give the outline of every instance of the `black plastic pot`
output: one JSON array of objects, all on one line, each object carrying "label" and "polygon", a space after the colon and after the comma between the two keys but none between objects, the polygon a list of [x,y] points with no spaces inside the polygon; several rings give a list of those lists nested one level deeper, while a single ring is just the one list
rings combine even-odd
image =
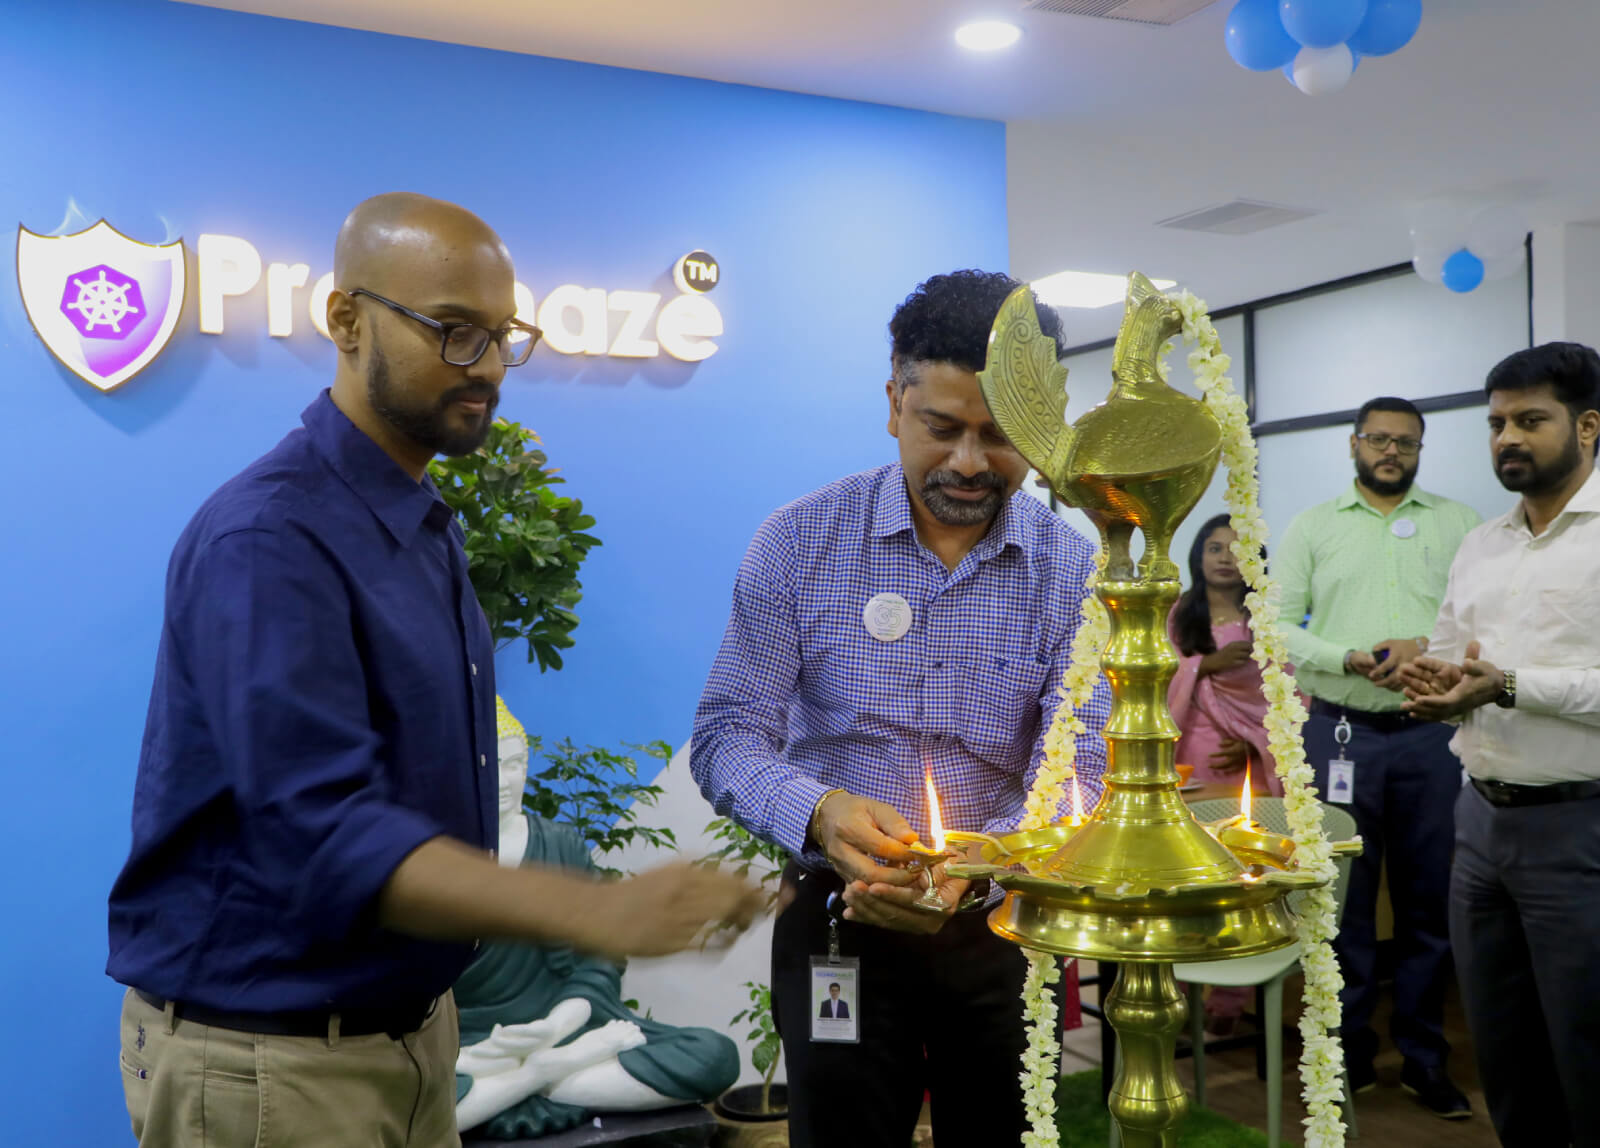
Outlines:
[{"label": "black plastic pot", "polygon": [[770,1110],[761,1111],[762,1084],[736,1086],[718,1097],[713,1106],[716,1114],[730,1120],[749,1122],[763,1122],[787,1120],[787,1085],[774,1083],[770,1090]]}]

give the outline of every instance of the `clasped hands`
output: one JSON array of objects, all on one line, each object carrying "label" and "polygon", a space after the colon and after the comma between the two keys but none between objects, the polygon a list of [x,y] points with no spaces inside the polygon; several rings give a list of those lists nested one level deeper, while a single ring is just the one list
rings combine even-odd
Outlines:
[{"label": "clasped hands", "polygon": [[1389,639],[1377,644],[1370,650],[1352,650],[1345,656],[1346,672],[1362,675],[1382,688],[1399,693],[1405,688],[1402,676],[1402,670],[1424,654],[1421,643],[1414,639]]},{"label": "clasped hands", "polygon": [[1462,663],[1457,665],[1426,655],[1420,656],[1402,668],[1401,675],[1406,700],[1402,705],[1403,711],[1419,719],[1437,721],[1456,717],[1496,700],[1504,689],[1506,676],[1499,668],[1480,657],[1481,645],[1474,640],[1466,646]]},{"label": "clasped hands", "polygon": [[[905,846],[917,841],[918,835],[892,805],[840,791],[825,798],[813,816],[813,837],[846,884],[842,896],[846,907],[844,919],[902,932],[931,934],[938,931],[951,916],[970,883],[947,876],[942,863],[928,869],[910,867],[916,856]],[[942,914],[911,907],[922,897],[930,881],[946,907]]]}]

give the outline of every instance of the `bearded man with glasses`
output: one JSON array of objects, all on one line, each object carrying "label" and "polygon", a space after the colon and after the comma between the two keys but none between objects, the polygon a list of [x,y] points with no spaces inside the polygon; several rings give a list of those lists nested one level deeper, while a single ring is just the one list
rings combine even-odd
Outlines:
[{"label": "bearded man with glasses", "polygon": [[464,208],[421,196],[389,193],[358,205],[339,234],[327,323],[338,357],[332,388],[312,401],[294,432],[208,498],[178,540],[169,568],[162,634],[136,783],[130,856],[110,895],[110,975],[124,985],[120,1072],[133,1131],[142,1146],[249,1146],[273,1144],[455,1146],[458,1026],[450,990],[483,937],[521,940],[617,957],[684,950],[713,925],[747,926],[762,898],[740,880],[683,864],[615,884],[597,884],[561,869],[496,865],[498,774],[493,641],[469,580],[462,530],[425,473],[431,457],[476,450],[490,427],[506,368],[526,362],[539,331],[516,320],[512,261],[497,234]]},{"label": "bearded man with glasses", "polygon": [[1452,1120],[1471,1116],[1470,1104],[1447,1075],[1442,1006],[1451,969],[1447,914],[1454,804],[1461,785],[1460,766],[1448,747],[1454,727],[1405,714],[1400,669],[1426,651],[1455,553],[1480,516],[1473,509],[1415,487],[1426,423],[1420,410],[1406,399],[1380,396],[1361,406],[1349,442],[1356,480],[1337,498],[1305,510],[1292,521],[1276,554],[1273,570],[1282,588],[1283,617],[1308,621],[1283,633],[1301,689],[1312,699],[1303,738],[1324,800],[1349,805],[1366,847],[1354,864],[1336,948],[1344,976],[1342,1033],[1352,1088],[1359,1093],[1375,1086],[1378,1037],[1370,1025],[1379,992],[1376,918],[1379,884],[1385,858],[1394,920],[1395,971],[1391,1036],[1404,1061],[1399,1082],[1433,1114]]}]

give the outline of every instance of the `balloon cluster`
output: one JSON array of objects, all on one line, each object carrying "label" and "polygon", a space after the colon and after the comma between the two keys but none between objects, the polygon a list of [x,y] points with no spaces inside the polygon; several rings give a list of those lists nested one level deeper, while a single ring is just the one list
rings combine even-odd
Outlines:
[{"label": "balloon cluster", "polygon": [[1515,272],[1523,265],[1529,222],[1523,210],[1514,203],[1489,203],[1443,199],[1423,203],[1414,210],[1411,231],[1414,270],[1425,280],[1462,294],[1474,290],[1485,281],[1502,278]]},{"label": "balloon cluster", "polygon": [[1281,68],[1298,90],[1312,96],[1333,93],[1343,88],[1363,57],[1388,55],[1407,45],[1417,31],[1422,17],[1422,0],[1238,0],[1228,17],[1225,34],[1227,47],[1234,60],[1246,69],[1263,72]]}]

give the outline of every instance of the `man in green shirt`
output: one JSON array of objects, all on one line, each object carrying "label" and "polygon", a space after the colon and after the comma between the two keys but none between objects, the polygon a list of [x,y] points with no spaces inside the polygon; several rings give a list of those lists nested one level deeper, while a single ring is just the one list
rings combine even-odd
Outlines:
[{"label": "man in green shirt", "polygon": [[1349,445],[1357,474],[1350,490],[1299,514],[1291,523],[1273,561],[1285,619],[1310,619],[1284,634],[1300,687],[1311,699],[1304,743],[1324,799],[1350,808],[1366,846],[1353,870],[1336,948],[1345,978],[1343,1036],[1352,1086],[1358,1092],[1374,1086],[1378,1039],[1370,1024],[1378,994],[1376,902],[1386,852],[1397,961],[1391,1036],[1404,1059],[1400,1083],[1434,1113],[1447,1119],[1471,1116],[1470,1104],[1446,1074],[1449,1047],[1442,1030],[1443,999],[1450,969],[1447,911],[1455,801],[1461,786],[1460,764],[1448,748],[1454,727],[1403,714],[1400,668],[1426,650],[1456,550],[1480,517],[1470,507],[1415,488],[1425,423],[1421,412],[1405,399],[1385,397],[1368,401],[1359,411]]}]

